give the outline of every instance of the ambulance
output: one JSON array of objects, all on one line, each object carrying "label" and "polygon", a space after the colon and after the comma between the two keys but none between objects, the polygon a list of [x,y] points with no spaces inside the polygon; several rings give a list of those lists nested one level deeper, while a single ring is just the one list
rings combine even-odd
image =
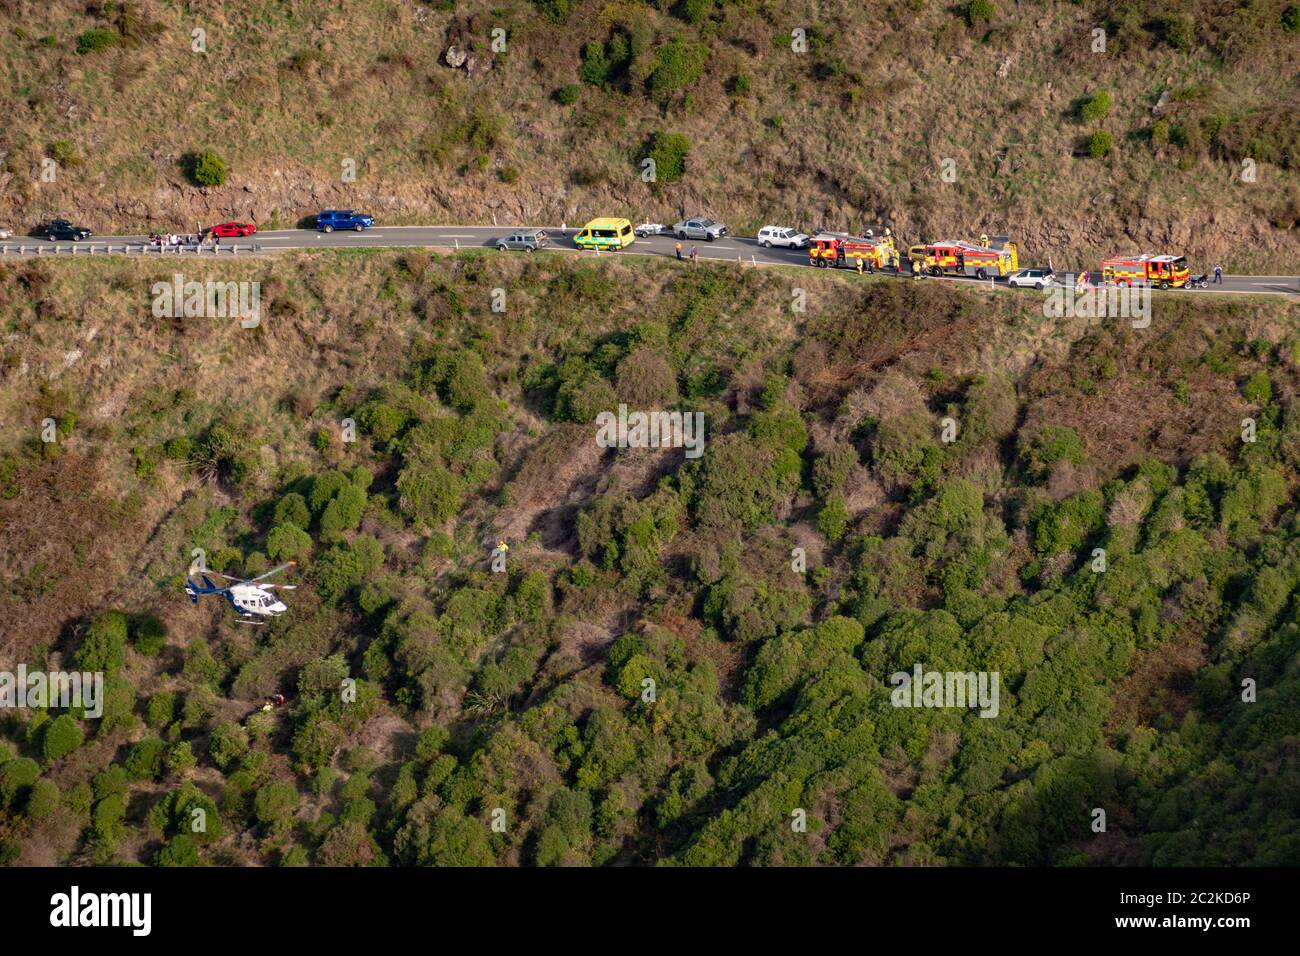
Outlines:
[{"label": "ambulance", "polygon": [[616,251],[631,245],[635,240],[634,228],[629,219],[623,218],[602,217],[590,221],[574,236],[574,243],[578,248],[602,251]]}]

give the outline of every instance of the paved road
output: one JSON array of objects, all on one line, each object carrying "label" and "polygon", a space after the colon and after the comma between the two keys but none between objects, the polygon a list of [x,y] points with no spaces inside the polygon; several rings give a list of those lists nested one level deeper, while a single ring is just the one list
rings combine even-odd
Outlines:
[{"label": "paved road", "polygon": [[[255,240],[263,250],[333,248],[434,247],[457,248],[492,247],[495,240],[517,227],[504,226],[376,226],[361,233],[346,231],[327,234],[310,229],[298,229],[260,232],[250,239],[222,241],[223,249],[234,243],[244,246]],[[713,242],[683,240],[683,254],[688,255],[692,246],[696,246],[700,260],[742,261],[748,263],[808,266],[807,251],[760,247],[754,238],[727,237]],[[1239,294],[1283,294],[1300,298],[1300,276],[1275,276],[1224,275],[1222,285],[1211,285],[1210,291]],[[643,255],[674,256],[674,240],[671,236],[638,238],[634,245],[620,252],[601,255]],[[568,237],[562,236],[558,226],[543,227],[552,235],[551,250],[592,257],[596,253],[574,248],[571,239],[576,228],[569,227]],[[93,237],[80,243],[78,247],[145,243],[145,236]],[[15,252],[20,244],[30,250],[39,245],[46,250],[57,245],[65,254],[71,245],[67,242],[52,243],[29,238],[24,240],[12,239],[0,244]],[[949,277],[954,281],[975,282],[979,280]],[[518,251],[505,255],[525,255]]]}]

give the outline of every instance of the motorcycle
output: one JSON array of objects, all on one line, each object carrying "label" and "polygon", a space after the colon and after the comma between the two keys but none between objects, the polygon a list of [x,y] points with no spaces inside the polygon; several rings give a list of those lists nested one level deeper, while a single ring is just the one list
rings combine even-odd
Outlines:
[{"label": "motorcycle", "polygon": [[1191,277],[1188,281],[1187,288],[1192,289],[1204,289],[1208,288],[1209,280],[1208,274],[1203,274],[1200,276]]}]

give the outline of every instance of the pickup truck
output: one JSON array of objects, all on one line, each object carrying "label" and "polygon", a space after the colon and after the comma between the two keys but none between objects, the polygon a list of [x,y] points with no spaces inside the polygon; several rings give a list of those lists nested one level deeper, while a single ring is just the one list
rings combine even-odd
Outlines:
[{"label": "pickup truck", "polygon": [[317,214],[316,223],[318,230],[329,233],[337,229],[351,229],[359,232],[374,225],[374,220],[373,216],[348,210],[326,210]]}]

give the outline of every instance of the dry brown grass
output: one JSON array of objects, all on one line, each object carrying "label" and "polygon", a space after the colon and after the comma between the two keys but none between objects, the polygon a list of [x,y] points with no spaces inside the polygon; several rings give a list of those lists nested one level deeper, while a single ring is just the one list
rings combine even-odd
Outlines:
[{"label": "dry brown grass", "polygon": [[[76,36],[93,25],[121,29],[120,17],[89,14],[86,5],[18,0],[0,19],[0,60],[8,69],[0,100],[8,121],[0,137],[0,215],[24,226],[55,212],[76,213],[97,230],[179,227],[230,217],[289,224],[323,206],[364,206],[388,222],[574,222],[599,213],[668,219],[702,210],[749,232],[770,221],[845,228],[867,220],[889,222],[905,240],[1005,231],[1022,241],[1027,260],[1087,264],[1131,246],[1178,248],[1198,261],[1264,272],[1294,271],[1300,263],[1300,234],[1284,220],[1300,201],[1295,169],[1262,162],[1257,183],[1242,183],[1236,154],[1247,149],[1238,130],[1281,130],[1300,75],[1300,39],[1275,29],[1248,45],[1224,38],[1232,25],[1216,4],[1198,5],[1202,30],[1224,50],[1178,52],[1158,41],[1100,56],[1087,49],[1091,30],[1107,13],[1064,2],[1001,4],[991,27],[971,28],[953,5],[888,2],[867,22],[848,4],[732,5],[705,31],[653,6],[587,0],[564,25],[547,24],[527,0],[458,3],[454,12],[408,2],[296,0],[293,4],[190,4],[184,11],[157,0],[132,0],[136,37],[98,54],[76,56]],[[584,45],[607,38],[612,25],[643,19],[657,37],[704,38],[709,66],[689,94],[661,110],[635,82],[630,92],[584,87],[577,106],[561,106],[551,94],[576,78]],[[1201,84],[1204,95],[1177,100],[1166,115],[1176,121],[1224,115],[1234,122],[1220,149],[1183,152],[1147,142],[1152,105],[1167,83],[1175,91]],[[642,184],[636,162],[649,133],[658,129],[682,133],[693,143],[681,183]],[[441,49],[468,29],[481,49],[494,25],[509,30],[509,50],[479,79],[439,63]],[[1099,89],[1111,90],[1116,105],[1100,125],[1115,135],[1116,149],[1103,162],[1076,155],[1077,142],[1092,130],[1077,118],[1076,102]],[[185,151],[215,146],[232,166],[227,186],[202,191],[186,183],[179,165]],[[39,160],[53,141],[69,141],[80,159],[54,185],[38,183]],[[465,126],[476,112],[498,131],[493,145],[468,146]],[[789,52],[789,31],[799,25],[819,38],[807,55]],[[209,55],[191,54],[188,37],[196,26],[208,31]],[[357,163],[356,183],[340,180],[345,157]],[[956,162],[956,183],[939,178],[943,159]],[[752,86],[743,97],[729,91],[738,74]],[[428,161],[429,143],[442,143],[439,162]]]}]

